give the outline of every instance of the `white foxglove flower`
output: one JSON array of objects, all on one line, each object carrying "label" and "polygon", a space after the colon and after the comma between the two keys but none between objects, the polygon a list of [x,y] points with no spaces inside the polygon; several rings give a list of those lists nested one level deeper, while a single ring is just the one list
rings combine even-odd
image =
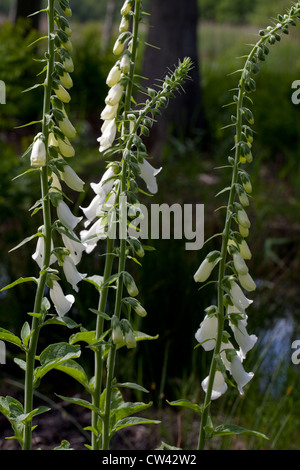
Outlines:
[{"label": "white foxglove flower", "polygon": [[129,25],[129,21],[128,17],[124,16],[123,16],[120,23],[119,27],[119,31],[120,33],[125,32],[128,30]]},{"label": "white foxglove flower", "polygon": [[[238,354],[241,358],[241,361],[245,359],[247,353],[253,348],[256,343],[258,339],[256,335],[249,335],[247,331],[247,318],[246,314],[244,319],[238,320],[236,324],[230,321],[229,322],[230,326],[232,330],[236,341],[240,348]],[[229,309],[228,312],[229,314]]]},{"label": "white foxglove flower", "polygon": [[234,281],[231,281],[230,295],[233,302],[236,307],[238,308],[239,312],[244,313],[245,309],[249,307],[249,305],[253,303],[253,301],[247,298],[246,297],[243,292],[239,285]]},{"label": "white foxglove flower", "polygon": [[49,188],[49,192],[62,192],[62,190],[61,186],[60,181],[57,175],[53,172],[51,175],[51,184]]},{"label": "white foxglove flower", "polygon": [[67,186],[75,191],[82,192],[84,189],[84,182],[69,165],[65,165],[63,169],[63,172],[61,172],[61,176],[63,180],[67,185]]},{"label": "white foxglove flower", "polygon": [[64,72],[63,75],[60,76],[60,80],[63,85],[67,88],[71,88],[73,86],[73,82],[71,77],[68,72]]},{"label": "white foxglove flower", "polygon": [[[215,378],[214,378],[212,394],[211,399],[213,400],[217,399],[227,391],[227,385],[224,379],[223,375],[220,371],[216,371]],[[201,385],[204,391],[207,392],[207,389],[209,380],[209,376],[202,381]]]},{"label": "white foxglove flower", "polygon": [[53,280],[53,286],[50,290],[50,297],[53,303],[57,313],[59,317],[61,317],[65,315],[71,308],[75,300],[74,296],[70,294],[66,295],[64,294],[62,289],[60,285],[57,281]]},{"label": "white foxglove flower", "polygon": [[46,165],[46,149],[45,144],[43,139],[43,135],[40,131],[35,137],[33,143],[30,160],[31,162],[31,166],[36,167],[41,167]]},{"label": "white foxglove flower", "polygon": [[72,73],[74,70],[74,66],[73,61],[70,55],[69,57],[65,56],[63,59],[63,65],[67,72]]},{"label": "white foxglove flower", "polygon": [[114,178],[115,174],[113,166],[110,166],[104,173],[99,183],[91,183],[91,186],[94,192],[99,195],[106,198],[109,193],[112,189],[115,182]]},{"label": "white foxglove flower", "polygon": [[248,245],[245,239],[241,240],[243,241],[237,245],[237,244],[234,240],[230,239],[228,241],[228,246],[232,245],[238,248],[241,255],[245,260],[250,260],[252,257],[252,255]]},{"label": "white foxglove flower", "polygon": [[119,103],[120,100],[122,96],[124,89],[124,87],[119,83],[116,84],[110,88],[107,96],[105,100],[105,103],[108,105],[113,106]]},{"label": "white foxglove flower", "polygon": [[115,118],[117,114],[119,104],[117,102],[117,104],[112,106],[107,104],[101,113],[100,117],[104,120],[110,120]]},{"label": "white foxglove flower", "polygon": [[131,11],[132,5],[132,1],[130,0],[125,0],[125,1],[120,11],[122,16],[129,15],[127,14]]},{"label": "white foxglove flower", "polygon": [[120,325],[119,324],[113,328],[112,331],[112,340],[114,344],[118,344],[123,342],[124,340],[123,332]]},{"label": "white foxglove flower", "polygon": [[121,72],[120,68],[116,65],[114,65],[110,71],[108,75],[106,80],[106,84],[110,87],[114,86],[116,84],[120,81],[121,76]]},{"label": "white foxglove flower", "polygon": [[102,135],[97,140],[100,144],[100,149],[99,147],[100,152],[103,151],[112,146],[116,136],[117,128],[115,121],[115,119],[111,119],[113,120],[108,120],[104,121],[104,125],[102,127]]},{"label": "white foxglove flower", "polygon": [[71,256],[66,256],[64,259],[63,266],[63,270],[67,280],[72,286],[75,291],[78,292],[79,290],[77,284],[88,275],[79,273]]},{"label": "white foxglove flower", "polygon": [[58,202],[57,209],[57,215],[62,224],[64,225],[71,230],[73,230],[76,226],[82,219],[82,217],[77,217],[73,215],[73,214],[65,202],[61,200],[61,201]]},{"label": "white foxglove flower", "polygon": [[89,253],[96,247],[98,240],[106,238],[105,225],[102,221],[102,218],[99,218],[90,228],[89,230],[84,230],[80,232],[81,241],[85,246],[85,250],[88,254]]},{"label": "white foxglove flower", "polygon": [[[43,236],[39,236],[37,241],[36,250],[32,256],[32,258],[38,265],[40,269],[42,269],[44,265],[44,253],[45,241]],[[49,266],[53,264],[57,259],[55,255],[53,253],[50,257],[50,261]],[[53,243],[51,240],[51,251],[53,248]]]},{"label": "white foxglove flower", "polygon": [[[72,259],[75,265],[77,265],[80,261],[82,257],[82,253],[85,251],[86,247],[81,241],[77,241],[64,234],[62,234],[62,238],[65,248],[69,251],[69,255]],[[70,231],[70,234],[75,238],[77,238],[74,232]]]},{"label": "white foxglove flower", "polygon": [[82,210],[87,221],[85,221],[84,225],[87,226],[98,216],[100,211],[101,211],[103,201],[103,197],[99,195],[96,195],[91,202],[86,208],[80,207],[81,211]]},{"label": "white foxglove flower", "polygon": [[230,341],[226,341],[228,342],[223,342],[221,343],[220,352],[220,356],[224,365],[229,372],[230,370],[231,363],[227,357],[226,350],[228,350],[235,353],[235,349],[233,345]]},{"label": "white foxglove flower", "polygon": [[231,374],[235,381],[238,387],[238,389],[241,395],[245,394],[244,393],[243,387],[253,378],[254,374],[253,372],[247,373],[244,369],[242,364],[241,359],[238,355],[236,355],[232,357],[231,362],[231,366],[230,370]]},{"label": "white foxglove flower", "polygon": [[238,209],[237,214],[237,219],[239,224],[244,227],[249,229],[251,224],[250,223],[249,219],[245,211],[242,207]]},{"label": "white foxglove flower", "polygon": [[139,167],[141,172],[140,175],[141,177],[145,182],[149,191],[153,194],[155,194],[158,190],[157,182],[156,181],[156,177],[162,169],[163,168],[156,169],[145,159],[144,158],[143,163],[139,163]]},{"label": "white foxglove flower", "polygon": [[125,44],[118,39],[120,38],[118,38],[115,43],[113,49],[113,54],[116,55],[120,55],[123,51]]},{"label": "white foxglove flower", "polygon": [[128,349],[135,348],[136,346],[136,339],[134,334],[132,330],[130,328],[129,331],[126,331],[124,337],[125,335],[125,342]]},{"label": "white foxglove flower", "polygon": [[200,343],[204,350],[209,351],[215,347],[217,334],[218,324],[218,320],[216,316],[210,316],[206,315],[195,335],[196,340]]},{"label": "white foxglove flower", "polygon": [[238,275],[239,281],[242,287],[249,292],[253,291],[256,289],[256,285],[253,279],[248,272],[245,274],[240,274]]}]

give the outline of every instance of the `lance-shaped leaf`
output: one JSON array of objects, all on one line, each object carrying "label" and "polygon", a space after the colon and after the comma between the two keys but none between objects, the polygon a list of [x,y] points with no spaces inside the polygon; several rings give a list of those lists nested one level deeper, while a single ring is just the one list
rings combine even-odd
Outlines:
[{"label": "lance-shaped leaf", "polygon": [[21,348],[22,348],[22,342],[20,338],[8,330],[1,328],[0,329],[0,340],[3,340],[9,342],[18,346]]},{"label": "lance-shaped leaf", "polygon": [[35,373],[35,382],[43,377],[46,373],[55,368],[61,365],[67,361],[71,359],[78,358],[81,353],[79,346],[74,346],[67,343],[61,343],[51,344],[42,352],[40,356],[40,360],[41,366],[36,368]]}]

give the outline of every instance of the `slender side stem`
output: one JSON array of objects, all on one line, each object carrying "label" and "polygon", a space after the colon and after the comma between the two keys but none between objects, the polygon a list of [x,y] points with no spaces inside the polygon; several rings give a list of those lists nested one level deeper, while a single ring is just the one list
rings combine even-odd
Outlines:
[{"label": "slender side stem", "polygon": [[[138,44],[138,32],[140,17],[140,0],[135,0],[135,9],[133,17],[133,31],[132,42],[131,65],[126,91],[124,112],[125,116],[125,133],[129,132],[129,124],[126,119],[127,115],[130,110],[132,92],[135,69],[136,56]],[[113,380],[117,348],[115,344],[111,343],[108,359],[106,387],[105,406],[103,422],[103,450],[109,450],[109,445],[110,417],[111,403],[112,381]],[[124,271],[126,263],[126,240],[124,236],[122,236],[120,242],[120,250],[118,271],[119,275],[117,283],[117,287],[114,314],[116,317],[120,318],[123,289],[123,277],[121,274]],[[124,194],[126,190],[127,172],[128,170],[127,163],[123,157],[122,164],[122,168],[120,186],[119,196]],[[127,150],[131,141],[129,137],[127,145]]]},{"label": "slender side stem", "polygon": [[[46,165],[41,170],[41,187],[43,206],[43,216],[45,236],[44,251],[44,266],[39,278],[35,299],[34,308],[34,312],[40,313],[46,281],[47,273],[47,268],[49,267],[51,251],[51,221],[50,202],[48,194],[48,170]],[[54,43],[51,35],[54,30],[54,0],[48,0],[48,48],[49,58],[45,86],[43,109],[43,117],[42,130],[46,143],[48,140],[48,123],[47,116],[50,110],[50,100],[52,84],[52,77],[54,62]],[[32,411],[33,401],[33,390],[35,358],[39,336],[40,326],[40,319],[33,317],[31,329],[32,335],[26,355],[25,393],[24,400],[24,410],[25,414]],[[31,450],[32,422],[25,423],[24,429],[23,450]]]}]

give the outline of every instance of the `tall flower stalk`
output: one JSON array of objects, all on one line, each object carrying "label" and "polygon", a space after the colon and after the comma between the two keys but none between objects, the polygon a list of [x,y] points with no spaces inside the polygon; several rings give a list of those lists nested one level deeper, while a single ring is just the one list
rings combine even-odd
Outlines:
[{"label": "tall flower stalk", "polygon": [[[300,4],[296,3],[286,15],[278,15],[276,24],[260,31],[260,39],[252,48],[242,69],[238,71],[241,75],[231,105],[236,106],[236,112],[232,117],[232,123],[229,127],[235,127],[234,157],[229,156],[229,164],[233,170],[226,211],[224,228],[221,235],[222,242],[220,251],[211,252],[201,264],[194,277],[196,282],[206,282],[217,264],[219,267],[217,285],[217,305],[206,308],[206,315],[195,337],[205,350],[213,350],[212,358],[208,377],[201,382],[206,395],[201,410],[202,416],[199,437],[198,450],[204,449],[206,440],[218,435],[256,432],[229,426],[213,428],[210,415],[211,401],[219,397],[227,391],[227,383],[235,383],[240,393],[244,393],[243,387],[252,379],[254,373],[245,371],[242,364],[247,352],[253,347],[257,339],[255,335],[248,335],[246,310],[253,302],[244,295],[244,290],[251,292],[255,290],[256,285],[249,273],[246,261],[252,257],[246,240],[251,224],[246,212],[252,190],[250,177],[244,165],[251,164],[253,158],[251,150],[254,133],[252,127],[254,120],[252,111],[244,104],[253,102],[248,95],[256,90],[256,83],[253,77],[260,69],[260,63],[265,60],[269,52],[269,46],[281,40],[281,33],[288,34],[290,25],[296,25],[295,20],[300,17]],[[232,333],[234,337],[233,344],[229,339]],[[226,330],[227,322],[230,328]],[[231,379],[227,378],[230,373]]]}]

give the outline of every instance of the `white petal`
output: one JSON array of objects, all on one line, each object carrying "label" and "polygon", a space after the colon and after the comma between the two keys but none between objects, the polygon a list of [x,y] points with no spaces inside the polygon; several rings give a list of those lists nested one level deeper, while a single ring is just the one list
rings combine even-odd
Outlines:
[{"label": "white petal", "polygon": [[106,226],[102,223],[102,219],[99,218],[91,227],[89,230],[87,230],[81,231],[80,235],[81,237],[82,243],[84,243],[86,247],[86,252],[89,253],[96,247],[98,240],[106,238],[105,227]]},{"label": "white petal", "polygon": [[214,263],[210,263],[208,259],[206,258],[205,258],[200,265],[198,269],[194,275],[194,278],[195,282],[205,282],[209,277],[214,266]]},{"label": "white petal", "polygon": [[[225,393],[228,387],[221,372],[217,370],[215,376],[214,380],[212,394],[211,399],[214,400],[218,398]],[[209,379],[209,376],[202,381],[201,385],[204,391],[207,392],[208,383]]]},{"label": "white petal", "polygon": [[112,189],[115,182],[114,176],[115,176],[114,170],[112,166],[110,166],[105,172],[102,177],[99,183],[91,183],[92,188],[95,193],[104,197],[105,195],[105,198]]},{"label": "white petal", "polygon": [[254,346],[256,344],[257,340],[258,339],[256,335],[249,335],[246,328],[247,324],[247,319],[243,319],[238,321],[237,325],[236,325],[229,321],[230,326],[234,334],[235,339],[238,344],[240,348],[239,354],[242,360],[245,359],[247,352],[251,350]]},{"label": "white petal", "polygon": [[162,170],[162,168],[156,169],[145,159],[144,159],[143,163],[139,163],[139,165],[141,172],[140,176],[145,182],[149,191],[153,194],[157,192],[158,188],[157,184],[156,179],[157,174]]},{"label": "white petal", "polygon": [[[43,266],[44,252],[44,246],[45,244],[44,237],[38,237],[38,239],[35,252],[32,256],[33,260],[37,263],[40,268],[41,270]],[[49,265],[52,265],[57,259],[56,257],[53,253],[50,258],[50,262]],[[53,243],[51,240],[51,249],[53,249]]]},{"label": "white petal", "polygon": [[[75,265],[79,263],[82,257],[82,254],[86,247],[79,240],[78,242],[72,239],[66,235],[62,233],[62,239],[65,246],[70,253],[70,257],[71,257]],[[73,238],[77,238],[75,234],[76,233],[71,232],[71,234],[75,237]]]},{"label": "white petal", "polygon": [[69,294],[65,296],[60,285],[57,281],[53,281],[53,287],[50,291],[50,297],[58,314],[60,317],[65,315],[71,308],[75,300],[74,296]]},{"label": "white petal", "polygon": [[68,282],[72,285],[73,288],[77,293],[79,289],[77,285],[80,281],[86,277],[86,274],[82,274],[78,272],[72,259],[71,256],[67,256],[64,258],[63,269],[64,273]]},{"label": "white petal", "polygon": [[69,165],[66,165],[61,173],[61,176],[63,180],[67,185],[69,187],[75,191],[82,192],[84,187],[84,182]]},{"label": "white petal", "polygon": [[204,350],[209,351],[215,347],[217,332],[218,325],[218,321],[216,316],[209,317],[206,315],[195,335],[196,340],[200,343]]},{"label": "white petal", "polygon": [[246,297],[243,292],[239,285],[234,281],[232,281],[231,284],[230,294],[233,302],[236,307],[237,307],[239,311],[243,313],[248,306],[254,302]]},{"label": "white petal", "polygon": [[73,230],[76,226],[82,219],[82,217],[77,217],[73,215],[73,214],[67,205],[64,201],[59,201],[57,208],[57,214],[59,219],[62,223],[64,225],[71,230]]},{"label": "white petal", "polygon": [[232,357],[231,364],[231,374],[236,382],[238,387],[238,389],[241,395],[245,394],[244,393],[243,387],[251,380],[254,375],[254,373],[253,372],[247,373],[244,369],[242,364],[241,359],[238,355],[236,355]]}]

